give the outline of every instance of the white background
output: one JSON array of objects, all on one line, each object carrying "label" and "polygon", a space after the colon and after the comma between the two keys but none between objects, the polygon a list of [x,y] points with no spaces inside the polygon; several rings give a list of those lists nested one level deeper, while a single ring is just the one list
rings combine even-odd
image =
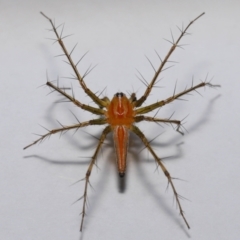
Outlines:
[{"label": "white background", "polygon": [[[151,0],[105,1],[6,1],[0,0],[0,81],[1,85],[0,106],[1,115],[0,140],[1,151],[0,166],[0,239],[72,239],[99,239],[240,239],[240,207],[239,203],[240,191],[240,149],[239,99],[240,83],[240,28],[239,1],[155,1]],[[82,202],[72,203],[82,195],[84,188],[84,183],[71,184],[84,177],[90,157],[93,153],[98,141],[88,133],[98,137],[103,127],[91,127],[78,131],[73,137],[71,131],[59,138],[58,134],[38,145],[23,151],[23,147],[38,138],[30,133],[42,134],[46,132],[38,123],[49,129],[59,127],[57,120],[66,125],[77,122],[69,110],[72,110],[81,121],[93,118],[93,115],[76,108],[69,103],[55,103],[61,99],[57,93],[47,94],[51,91],[46,87],[38,87],[46,83],[46,70],[51,81],[60,76],[60,84],[71,88],[71,80],[61,78],[72,75],[70,67],[54,55],[61,54],[60,47],[46,38],[55,38],[51,32],[46,31],[50,26],[49,22],[40,15],[40,10],[59,23],[65,23],[64,35],[75,33],[64,42],[69,50],[78,42],[73,58],[77,61],[86,51],[90,52],[79,65],[79,70],[83,73],[91,63],[97,66],[86,79],[88,86],[96,93],[107,87],[103,94],[112,97],[118,90],[127,93],[135,91],[139,97],[146,87],[136,78],[137,68],[149,82],[154,72],[144,55],[148,57],[156,67],[160,64],[154,50],[164,57],[171,45],[162,38],[171,39],[170,28],[175,38],[180,34],[175,25],[185,25],[201,13],[206,12],[204,16],[192,25],[189,31],[192,35],[183,38],[184,50],[178,48],[170,59],[177,62],[174,67],[161,74],[162,80],[153,91],[147,103],[170,97],[177,79],[177,91],[183,90],[186,85],[190,86],[193,75],[196,84],[208,75],[208,79],[213,78],[212,83],[222,84],[220,89],[200,89],[201,96],[197,93],[185,97],[186,101],[178,101],[161,109],[158,117],[168,117],[175,111],[173,118],[181,119],[189,114],[184,125],[188,132],[183,137],[168,126],[162,127],[152,123],[143,123],[139,125],[149,140],[163,133],[151,143],[160,157],[173,156],[163,161],[172,175],[185,181],[174,181],[178,192],[189,200],[183,200],[182,205],[191,228],[187,229],[178,213],[170,187],[166,192],[167,182],[160,169],[155,172],[156,166],[150,154],[146,150],[139,152],[143,147],[138,139],[131,135],[127,170],[124,187],[120,187],[110,135],[96,162],[99,168],[94,167],[91,178],[91,183],[94,189],[89,189],[87,216],[85,220],[83,233],[79,233],[80,217]],[[72,85],[76,98],[87,104],[93,104],[73,80]]]}]

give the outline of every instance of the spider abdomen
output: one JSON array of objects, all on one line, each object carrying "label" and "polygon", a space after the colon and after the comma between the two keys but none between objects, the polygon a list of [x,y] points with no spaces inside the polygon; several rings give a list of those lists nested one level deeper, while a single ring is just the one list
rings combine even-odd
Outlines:
[{"label": "spider abdomen", "polygon": [[120,178],[121,177],[123,177],[125,173],[126,169],[126,163],[128,146],[129,132],[128,128],[124,126],[115,126],[113,130],[113,137],[114,141],[115,149],[117,160],[117,165]]}]

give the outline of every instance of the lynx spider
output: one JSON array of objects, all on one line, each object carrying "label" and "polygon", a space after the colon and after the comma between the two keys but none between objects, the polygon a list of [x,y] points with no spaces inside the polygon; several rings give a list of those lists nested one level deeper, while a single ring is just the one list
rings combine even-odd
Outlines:
[{"label": "lynx spider", "polygon": [[77,129],[93,125],[107,125],[104,129],[101,135],[96,149],[92,157],[84,179],[85,183],[84,192],[83,196],[78,200],[83,199],[82,214],[82,218],[80,228],[82,232],[84,219],[86,212],[87,193],[90,175],[100,149],[107,135],[111,132],[113,132],[119,176],[124,177],[126,166],[127,149],[128,145],[129,131],[133,132],[140,138],[155,160],[157,164],[162,170],[165,175],[172,190],[181,215],[187,227],[191,229],[185,217],[180,201],[180,196],[177,192],[174,185],[170,174],[164,165],[161,158],[159,158],[150,145],[150,143],[140,129],[134,124],[143,121],[172,124],[172,125],[176,125],[176,130],[183,135],[182,126],[182,121],[178,120],[159,118],[143,115],[150,112],[174,101],[187,94],[205,86],[214,87],[219,87],[219,85],[213,85],[207,80],[189,88],[176,94],[174,89],[173,95],[168,98],[143,107],[141,107],[148,97],[160,74],[164,70],[164,67],[171,55],[177,47],[181,47],[179,43],[183,36],[187,34],[188,28],[205,13],[201,14],[189,23],[186,28],[179,29],[180,31],[180,35],[176,41],[173,40],[169,51],[163,60],[159,57],[161,63],[157,70],[152,66],[154,70],[154,75],[150,83],[145,83],[146,89],[143,95],[138,100],[133,92],[129,98],[121,92],[116,93],[111,101],[106,97],[100,98],[89,89],[87,87],[84,80],[89,71],[82,75],[78,71],[77,66],[81,59],[75,64],[72,59],[71,55],[76,46],[69,53],[64,44],[62,34],[58,33],[57,28],[52,20],[43,13],[40,13],[49,21],[56,36],[55,41],[59,43],[63,51],[63,54],[67,59],[74,72],[76,81],[77,80],[84,91],[93,101],[98,106],[96,107],[86,105],[80,102],[72,95],[72,96],[66,93],[65,89],[58,87],[48,80],[46,85],[59,93],[78,107],[101,117],[84,122],[79,122],[73,125],[60,127],[52,130],[48,130],[48,132],[32,143],[23,148],[26,149],[35,144],[44,140],[45,138],[57,133],[73,129]]}]

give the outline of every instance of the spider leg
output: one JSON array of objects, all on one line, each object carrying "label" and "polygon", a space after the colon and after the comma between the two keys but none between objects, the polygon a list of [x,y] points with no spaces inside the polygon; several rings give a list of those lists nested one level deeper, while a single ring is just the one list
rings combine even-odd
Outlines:
[{"label": "spider leg", "polygon": [[72,96],[66,93],[65,91],[51,83],[52,82],[47,82],[46,85],[49,86],[67,98],[74,104],[79,107],[94,114],[99,115],[104,115],[105,111],[103,109],[97,108],[87,105],[81,103]]},{"label": "spider leg", "polygon": [[182,37],[187,34],[187,31],[190,26],[198,19],[206,13],[202,13],[196,18],[190,22],[184,30],[182,28],[180,35],[176,41],[171,42],[172,45],[169,51],[166,56],[162,61],[161,59],[161,63],[158,69],[153,71],[155,71],[155,73],[152,80],[151,81],[147,86],[147,88],[144,93],[143,96],[136,101],[135,104],[136,107],[140,107],[145,101],[149,95],[157,79],[160,74],[164,69],[164,67],[171,55],[178,46],[179,48],[179,45],[178,45]]},{"label": "spider leg", "polygon": [[32,143],[23,148],[24,150],[39,142],[43,141],[46,137],[50,137],[52,135],[56,133],[67,131],[72,129],[76,129],[84,127],[91,125],[101,125],[106,124],[106,120],[104,119],[95,119],[88,121],[84,122],[69,126],[63,126],[62,128],[52,129],[54,130],[49,130],[48,133],[47,133],[43,135],[38,139]]},{"label": "spider leg", "polygon": [[178,99],[182,96],[188,94],[189,92],[196,91],[196,89],[207,86],[212,87],[220,87],[220,85],[213,85],[209,82],[201,82],[201,83],[197,85],[183,91],[177,94],[174,93],[173,96],[170,97],[164,100],[159,101],[153,104],[140,108],[139,108],[135,110],[136,114],[144,114],[152,111],[156,109],[172,102],[177,99]]},{"label": "spider leg", "polygon": [[82,231],[85,214],[86,210],[87,194],[88,185],[90,184],[89,180],[93,166],[94,166],[96,158],[101,147],[108,133],[111,132],[111,128],[112,127],[108,126],[103,130],[101,137],[100,137],[98,145],[95,151],[93,157],[92,155],[91,161],[89,165],[88,169],[86,173],[85,180],[85,187],[83,196],[80,199],[84,198],[83,199],[82,216],[82,218],[80,227],[80,231]]},{"label": "spider leg", "polygon": [[180,213],[185,223],[190,230],[190,227],[184,215],[184,213],[180,203],[180,199],[179,195],[176,190],[172,180],[172,178],[170,174],[167,170],[163,164],[161,160],[156,154],[151,147],[148,141],[145,136],[139,128],[133,125],[131,129],[142,141],[146,147],[150,152],[159,166],[160,166],[163,172],[167,178],[170,185],[173,191],[175,199],[176,199],[177,205],[180,211]]},{"label": "spider leg", "polygon": [[71,56],[71,53],[68,52],[64,44],[62,39],[63,39],[61,35],[60,36],[55,25],[51,19],[44,14],[45,13],[40,12],[45,18],[49,20],[52,26],[52,27],[57,39],[56,40],[59,44],[68,60],[68,61],[72,68],[74,72],[79,83],[87,95],[97,104],[102,107],[106,107],[107,105],[107,103],[94,94],[90,89],[88,89],[84,81],[84,78],[89,71],[87,71],[87,73],[85,75],[81,76],[77,68],[77,64],[74,63]]},{"label": "spider leg", "polygon": [[176,124],[177,128],[176,127],[176,131],[183,135],[185,134],[180,130],[181,125],[181,121],[179,120],[163,119],[147,116],[141,115],[134,117],[136,123],[137,122],[145,121],[154,122],[160,122],[168,124]]}]

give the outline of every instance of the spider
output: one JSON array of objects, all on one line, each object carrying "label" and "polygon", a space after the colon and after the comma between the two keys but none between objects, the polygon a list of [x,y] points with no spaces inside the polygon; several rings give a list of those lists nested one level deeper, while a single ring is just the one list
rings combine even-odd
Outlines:
[{"label": "spider", "polygon": [[49,21],[56,36],[56,42],[58,42],[75,74],[75,78],[79,83],[84,92],[90,97],[97,106],[91,106],[83,104],[72,95],[67,94],[65,90],[47,80],[46,85],[66,98],[78,107],[101,117],[99,117],[85,122],[79,122],[73,125],[63,126],[49,131],[38,139],[24,148],[24,150],[35,144],[54,134],[73,129],[77,129],[93,125],[106,125],[100,136],[98,144],[89,164],[84,180],[85,182],[83,196],[79,199],[83,199],[82,214],[80,229],[82,232],[84,219],[86,212],[87,193],[88,189],[90,176],[98,154],[107,135],[112,132],[114,141],[118,172],[120,177],[123,178],[126,170],[127,154],[130,131],[137,135],[154,158],[157,164],[162,170],[165,175],[172,190],[181,215],[187,227],[191,229],[186,219],[180,202],[180,198],[173,183],[173,179],[163,163],[161,158],[157,156],[144,134],[135,124],[143,121],[172,124],[176,126],[176,130],[183,135],[182,126],[182,121],[162,118],[158,118],[144,115],[154,110],[158,109],[189,93],[206,86],[211,87],[219,87],[219,85],[213,85],[208,81],[201,82],[197,85],[188,88],[181,92],[177,93],[174,91],[173,95],[168,98],[143,107],[141,107],[148,97],[165,65],[176,48],[181,47],[179,43],[183,36],[187,34],[188,28],[205,13],[201,14],[189,23],[185,29],[180,29],[180,35],[176,41],[172,40],[170,49],[164,59],[159,58],[161,61],[160,66],[155,70],[154,75],[150,83],[146,84],[146,89],[143,95],[138,99],[136,98],[136,94],[132,93],[129,98],[123,92],[117,92],[110,101],[108,97],[100,98],[87,87],[84,80],[86,73],[82,75],[78,72],[77,65],[73,61],[71,55],[74,49],[69,53],[64,44],[62,34],[58,33],[57,28],[52,20],[43,13],[40,13]]}]

